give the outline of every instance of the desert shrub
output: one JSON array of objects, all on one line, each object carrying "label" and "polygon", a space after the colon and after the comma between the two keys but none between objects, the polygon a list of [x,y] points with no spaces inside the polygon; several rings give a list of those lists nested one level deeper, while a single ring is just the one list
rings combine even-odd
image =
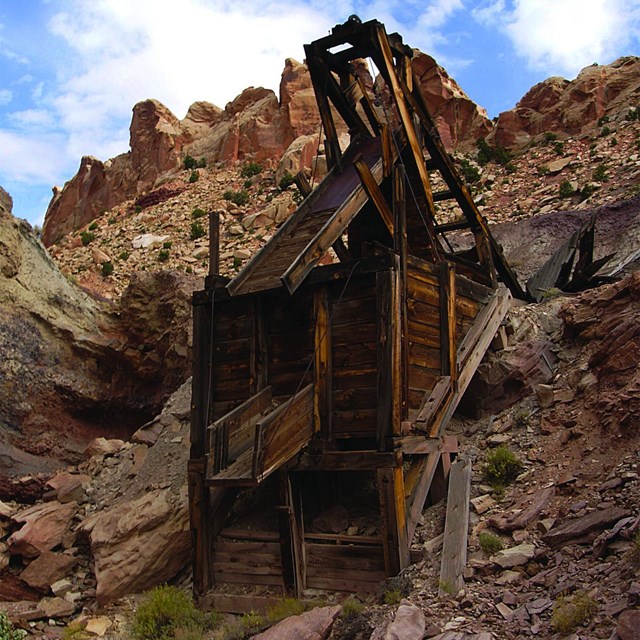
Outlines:
[{"label": "desert shrub", "polygon": [[130,254],[127,250],[123,250],[118,256],[118,259],[121,260],[125,261],[129,258]]},{"label": "desert shrub", "polygon": [[245,190],[240,190],[236,191],[232,190],[226,190],[223,194],[224,199],[233,203],[239,206],[246,205],[249,201],[249,193]]},{"label": "desert shrub", "polygon": [[89,231],[83,231],[80,235],[82,243],[85,246],[89,244],[94,240],[95,240],[95,234]]},{"label": "desert shrub", "polygon": [[342,608],[341,615],[345,620],[349,620],[354,618],[361,614],[365,610],[365,605],[357,599],[350,597],[342,603]]},{"label": "desert shrub", "polygon": [[161,249],[158,253],[158,254],[157,258],[159,262],[166,262],[169,260],[170,254],[169,250],[165,249]]},{"label": "desert shrub", "polygon": [[199,208],[194,208],[190,216],[194,219],[198,219],[206,216],[208,214],[203,209]]},{"label": "desert shrub", "polygon": [[609,127],[605,125],[601,130],[599,135],[601,136],[599,137],[604,137],[610,134],[612,131]]},{"label": "desert shrub", "polygon": [[94,231],[98,229],[98,225],[95,221],[91,223],[89,227],[88,226],[89,231]]},{"label": "desert shrub", "polygon": [[617,137],[613,136],[610,141],[610,146],[616,146],[618,145],[618,141]]},{"label": "desert shrub", "polygon": [[598,126],[602,126],[609,122],[610,120],[609,116],[605,115],[604,115],[600,117],[597,122]]},{"label": "desert shrub", "polygon": [[27,635],[26,631],[19,629],[15,629],[13,625],[4,612],[0,612],[0,640],[20,640]]},{"label": "desert shrub", "polygon": [[482,551],[490,555],[494,554],[503,549],[503,544],[499,537],[495,535],[485,531],[484,531],[479,534],[478,540]]},{"label": "desert shrub", "polygon": [[567,198],[572,196],[575,192],[574,188],[570,181],[566,180],[559,184],[559,196],[562,198]]},{"label": "desert shrub", "polygon": [[288,189],[294,182],[294,177],[289,171],[285,171],[278,184],[279,191],[284,191]]},{"label": "desert shrub", "polygon": [[189,155],[186,155],[183,160],[183,166],[185,170],[191,170],[199,168],[206,168],[206,159],[203,157],[198,160]]},{"label": "desert shrub", "polygon": [[596,601],[583,591],[579,591],[570,597],[559,597],[554,606],[551,620],[551,624],[554,630],[562,634],[567,634],[575,631],[578,627],[586,624],[592,619],[597,610],[597,605]]},{"label": "desert shrub", "polygon": [[172,247],[172,242],[170,241],[166,241],[164,242],[163,243],[163,249],[171,249]]},{"label": "desert shrub", "polygon": [[607,167],[603,164],[599,164],[594,171],[593,175],[593,179],[600,182],[606,181],[608,180]]},{"label": "desert shrub", "polygon": [[493,147],[488,144],[484,138],[480,138],[477,142],[478,153],[477,160],[479,164],[484,165],[491,161],[495,161],[499,164],[505,165],[509,163],[512,158],[508,151],[502,147],[499,146]]},{"label": "desert shrub", "polygon": [[446,593],[451,596],[456,596],[457,591],[453,584],[445,580],[440,580],[438,584],[440,590]]},{"label": "desert shrub", "polygon": [[525,408],[521,408],[513,414],[512,419],[514,426],[522,428],[529,425],[531,415],[529,411]]},{"label": "desert shrub", "polygon": [[267,610],[266,616],[269,622],[277,622],[291,616],[299,615],[304,612],[306,608],[303,602],[294,598],[286,598],[271,607]]},{"label": "desert shrub", "polygon": [[597,190],[597,186],[588,182],[579,192],[581,202],[587,199]]},{"label": "desert shrub", "polygon": [[211,620],[196,608],[190,596],[174,586],[162,585],[151,590],[139,606],[134,616],[132,635],[135,640],[173,640],[177,629],[203,632],[207,626],[211,625]]},{"label": "desert shrub", "polygon": [[557,155],[563,155],[565,147],[564,148],[564,143],[560,141],[556,141],[553,145],[554,150]]},{"label": "desert shrub", "polygon": [[468,184],[472,184],[477,183],[480,179],[481,174],[479,169],[471,163],[468,159],[462,157],[458,159],[461,170],[463,176],[465,180]]},{"label": "desert shrub", "polygon": [[190,238],[193,240],[199,239],[205,235],[205,230],[202,224],[199,220],[196,220],[191,223]]},{"label": "desert shrub", "polygon": [[71,622],[68,626],[64,628],[62,635],[62,640],[90,640],[93,636],[88,632],[86,631],[84,625],[79,622]]},{"label": "desert shrub", "polygon": [[383,600],[384,604],[389,605],[395,605],[399,604],[403,597],[401,590],[397,589],[392,589],[384,592],[383,596]]},{"label": "desert shrub", "polygon": [[503,488],[515,479],[519,475],[523,468],[523,464],[517,457],[515,453],[502,444],[487,453],[483,470],[484,476],[488,483],[493,487],[497,489]]},{"label": "desert shrub", "polygon": [[635,107],[637,108],[630,108],[628,113],[627,116],[627,120],[630,121],[636,121],[640,120],[640,107]]},{"label": "desert shrub", "polygon": [[240,171],[240,175],[244,178],[250,178],[261,173],[263,171],[263,167],[260,163],[254,162],[246,162],[242,167]]},{"label": "desert shrub", "polygon": [[193,183],[197,182],[199,178],[199,174],[198,171],[194,170],[193,170],[190,175],[188,181],[189,183]]},{"label": "desert shrub", "polygon": [[111,261],[107,261],[102,263],[101,271],[103,276],[107,277],[113,274],[114,270],[114,267]]},{"label": "desert shrub", "polygon": [[544,135],[544,141],[547,143],[553,142],[557,140],[558,139],[558,135],[556,133],[552,132],[546,132]]}]

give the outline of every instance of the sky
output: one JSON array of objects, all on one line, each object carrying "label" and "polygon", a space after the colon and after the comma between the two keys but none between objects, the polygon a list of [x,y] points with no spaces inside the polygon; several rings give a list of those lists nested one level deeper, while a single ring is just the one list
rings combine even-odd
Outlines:
[{"label": "sky", "polygon": [[0,185],[14,197],[14,214],[41,226],[54,184],[61,186],[76,173],[82,156],[89,155],[105,160],[127,150],[132,106],[142,99],[157,98],[182,119],[191,103],[202,99],[222,107],[248,86],[263,86],[277,91],[286,57],[303,61],[303,45],[329,33],[331,28],[356,13],[363,21],[375,18],[385,23],[388,32],[398,31],[406,43],[432,55],[492,117],[513,107],[530,87],[550,76],[575,77],[581,68],[596,62],[604,65],[623,55],[640,55],[640,0],[287,0],[0,0]]}]

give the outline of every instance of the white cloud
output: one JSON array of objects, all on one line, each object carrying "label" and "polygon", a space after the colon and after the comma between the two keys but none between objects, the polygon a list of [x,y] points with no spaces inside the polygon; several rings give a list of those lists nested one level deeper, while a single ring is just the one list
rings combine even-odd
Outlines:
[{"label": "white cloud", "polygon": [[3,151],[0,155],[0,173],[4,179],[21,183],[32,181],[43,183],[53,184],[61,180],[60,170],[65,168],[61,165],[60,149],[63,141],[60,136],[54,135],[45,136],[40,134],[20,134],[9,131],[0,130],[0,147]]},{"label": "white cloud", "polygon": [[10,121],[20,127],[25,128],[37,127],[39,130],[50,129],[55,125],[55,117],[50,111],[43,109],[29,109],[12,113],[9,116]]},{"label": "white cloud", "polygon": [[481,24],[498,26],[508,35],[519,55],[526,59],[531,68],[554,74],[560,73],[573,76],[583,67],[595,62],[608,63],[623,53],[626,48],[638,44],[638,32],[640,25],[640,0],[591,0],[587,3],[583,0],[515,0],[508,10],[503,0],[497,0],[474,10],[473,15]]},{"label": "white cloud", "polygon": [[0,105],[6,105],[10,102],[12,101],[13,95],[12,91],[11,91],[7,89],[4,89],[0,90]]}]

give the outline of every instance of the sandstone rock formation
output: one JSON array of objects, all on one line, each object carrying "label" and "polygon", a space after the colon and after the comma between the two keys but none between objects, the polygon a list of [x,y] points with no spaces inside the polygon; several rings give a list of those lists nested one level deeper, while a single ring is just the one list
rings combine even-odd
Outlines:
[{"label": "sandstone rock formation", "polygon": [[604,117],[613,120],[624,120],[629,113],[630,105],[637,105],[640,98],[640,58],[632,56],[620,58],[609,65],[592,65],[583,69],[573,81],[557,77],[548,79],[530,89],[512,110],[500,114],[493,132],[487,139],[493,143],[510,149],[522,147],[541,134],[552,132],[575,136],[596,130],[600,119]]},{"label": "sandstone rock formation", "polygon": [[413,60],[414,71],[419,80],[420,87],[426,103],[439,131],[441,137],[448,150],[472,147],[478,138],[485,138],[491,131],[493,126],[485,109],[473,102],[452,77],[430,56],[416,50]]}]

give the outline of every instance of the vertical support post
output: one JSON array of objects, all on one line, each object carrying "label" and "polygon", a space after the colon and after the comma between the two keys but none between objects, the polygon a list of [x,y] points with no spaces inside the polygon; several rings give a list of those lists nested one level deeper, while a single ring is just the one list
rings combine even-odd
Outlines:
[{"label": "vertical support post", "polygon": [[408,400],[409,388],[408,384],[409,356],[407,297],[407,262],[408,250],[406,216],[405,183],[405,170],[403,165],[398,164],[393,167],[393,203],[394,225],[394,251],[399,256],[400,284],[400,320],[401,334],[400,339],[401,365],[400,376],[401,398],[401,412],[400,419],[405,420],[408,416]]},{"label": "vertical support post", "polygon": [[219,241],[220,213],[217,211],[211,211],[209,214],[209,276],[219,276],[220,263],[219,259],[220,255]]},{"label": "vertical support post", "polygon": [[210,552],[210,492],[205,483],[206,457],[206,432],[210,419],[210,395],[212,368],[211,356],[212,352],[212,308],[213,290],[209,290],[203,302],[194,300],[194,333],[193,340],[194,352],[203,356],[193,359],[191,422],[190,438],[191,442],[190,455],[188,466],[188,479],[190,514],[190,525],[192,534],[194,590],[197,595],[204,593],[211,585],[212,570]]},{"label": "vertical support post", "polygon": [[395,576],[410,563],[410,557],[407,530],[403,468],[401,467],[381,468],[377,470],[377,476],[381,513],[382,517],[385,570],[387,576]]},{"label": "vertical support post", "polygon": [[447,376],[451,376],[452,386],[457,379],[456,312],[455,265],[449,262],[443,262],[440,268],[440,336],[441,374]]},{"label": "vertical support post", "polygon": [[324,286],[314,290],[314,306],[315,326],[314,349],[315,354],[314,363],[314,433],[322,433],[324,440],[331,440],[331,434],[332,390],[331,386],[332,374],[332,362],[331,355],[332,347],[330,317],[330,305],[328,288]]},{"label": "vertical support post", "polygon": [[480,263],[486,268],[490,281],[492,287],[497,287],[498,282],[495,267],[493,260],[492,251],[488,237],[485,234],[483,229],[480,227],[473,230],[476,245],[476,249],[479,257]]},{"label": "vertical support post", "polygon": [[292,486],[287,469],[281,469],[279,473],[280,487],[280,499],[281,505],[277,507],[279,534],[283,580],[286,591],[296,597],[301,597],[304,587],[303,567],[304,563],[303,558],[304,551],[298,527],[298,520],[295,514],[295,506]]},{"label": "vertical support post", "polygon": [[377,320],[377,397],[378,401],[377,414],[377,444],[380,451],[386,450],[387,438],[401,433],[400,352],[401,337],[400,322],[399,271],[399,259],[396,255],[394,267],[390,270],[376,273]]},{"label": "vertical support post", "polygon": [[435,504],[444,498],[446,494],[449,473],[451,465],[451,455],[447,452],[442,452],[432,480],[428,495],[429,495],[430,504]]},{"label": "vertical support post", "polygon": [[250,386],[252,396],[267,386],[267,378],[268,374],[267,367],[268,360],[267,345],[267,322],[265,310],[265,306],[262,296],[255,296],[253,300],[252,309],[252,338],[250,354]]}]

